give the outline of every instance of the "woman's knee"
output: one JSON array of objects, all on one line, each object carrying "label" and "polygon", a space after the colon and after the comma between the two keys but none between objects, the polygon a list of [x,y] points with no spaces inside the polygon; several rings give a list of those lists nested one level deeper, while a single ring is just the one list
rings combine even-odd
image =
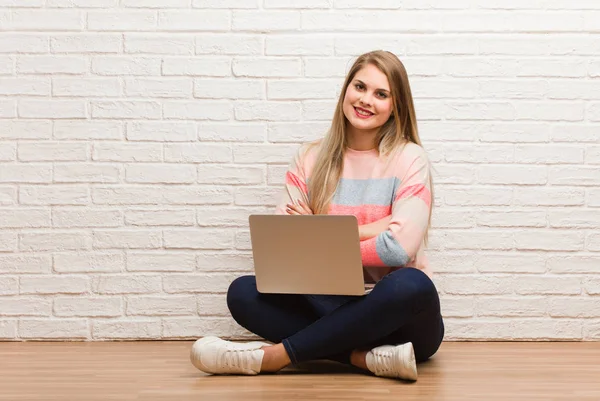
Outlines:
[{"label": "woman's knee", "polygon": [[423,271],[413,268],[401,268],[385,276],[377,285],[381,293],[385,293],[392,303],[396,301],[405,307],[407,301],[413,301],[418,304],[423,305],[430,305],[439,308],[439,300],[437,290],[434,284],[431,280]]},{"label": "woman's knee", "polygon": [[227,305],[233,317],[240,314],[238,312],[244,305],[246,305],[251,297],[255,296],[256,290],[256,281],[255,276],[242,276],[235,279],[230,285],[227,292]]}]

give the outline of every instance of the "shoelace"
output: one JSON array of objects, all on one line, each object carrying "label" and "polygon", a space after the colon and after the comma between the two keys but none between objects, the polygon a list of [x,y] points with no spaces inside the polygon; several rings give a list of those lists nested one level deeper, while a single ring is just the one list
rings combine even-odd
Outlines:
[{"label": "shoelace", "polygon": [[385,352],[374,352],[374,354],[376,361],[376,367],[377,373],[390,372],[392,369],[391,363],[392,353],[388,351],[383,351]]},{"label": "shoelace", "polygon": [[251,360],[251,353],[255,350],[239,349],[229,349],[223,352],[221,360],[221,366],[227,368],[240,368],[246,370],[250,370]]}]

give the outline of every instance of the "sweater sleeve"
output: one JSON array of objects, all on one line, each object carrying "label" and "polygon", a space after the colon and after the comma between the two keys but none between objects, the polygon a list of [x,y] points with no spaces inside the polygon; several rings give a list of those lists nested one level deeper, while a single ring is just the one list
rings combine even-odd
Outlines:
[{"label": "sweater sleeve", "polygon": [[393,197],[391,219],[388,229],[377,236],[361,242],[361,252],[364,266],[371,267],[402,267],[414,259],[422,243],[427,228],[430,213],[431,197],[429,179],[430,173],[428,160],[425,154],[415,157],[402,177],[401,182]]},{"label": "sweater sleeve", "polygon": [[305,170],[303,164],[303,158],[306,153],[306,147],[302,146],[298,150],[289,165],[285,177],[285,184],[283,189],[280,194],[277,205],[276,204],[275,214],[286,214],[286,203],[292,203],[296,200],[302,200],[308,204],[308,199],[307,178],[305,175]]}]

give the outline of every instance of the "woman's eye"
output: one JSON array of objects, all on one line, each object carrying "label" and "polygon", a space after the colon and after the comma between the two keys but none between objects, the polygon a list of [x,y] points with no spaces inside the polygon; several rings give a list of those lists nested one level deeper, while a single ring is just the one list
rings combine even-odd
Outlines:
[{"label": "woman's eye", "polygon": [[378,95],[379,97],[384,99],[388,97],[387,96],[385,93],[381,92],[379,92]]},{"label": "woman's eye", "polygon": [[362,90],[363,88],[364,87],[360,84],[356,84],[355,87],[357,90]]}]

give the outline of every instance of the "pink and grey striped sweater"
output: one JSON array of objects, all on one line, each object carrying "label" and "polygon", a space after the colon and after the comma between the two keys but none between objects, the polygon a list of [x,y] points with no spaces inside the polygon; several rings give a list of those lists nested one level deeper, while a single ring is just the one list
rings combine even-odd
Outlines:
[{"label": "pink and grey striped sweater", "polygon": [[[362,260],[367,280],[379,281],[385,275],[402,267],[413,267],[423,270],[426,274],[431,275],[424,249],[423,241],[428,222],[431,199],[429,180],[430,169],[427,156],[423,148],[409,141],[400,151],[387,158],[380,157],[377,149],[366,151],[347,150],[344,157],[343,171],[336,192],[328,210],[329,215],[356,215],[359,225],[368,224],[390,215],[392,216],[388,229],[375,237],[361,242],[361,250]],[[308,202],[307,182],[310,178],[317,154],[317,146],[310,147],[303,145],[296,154],[287,171],[285,189],[276,209],[275,214],[286,214],[286,204],[298,199]]]}]

